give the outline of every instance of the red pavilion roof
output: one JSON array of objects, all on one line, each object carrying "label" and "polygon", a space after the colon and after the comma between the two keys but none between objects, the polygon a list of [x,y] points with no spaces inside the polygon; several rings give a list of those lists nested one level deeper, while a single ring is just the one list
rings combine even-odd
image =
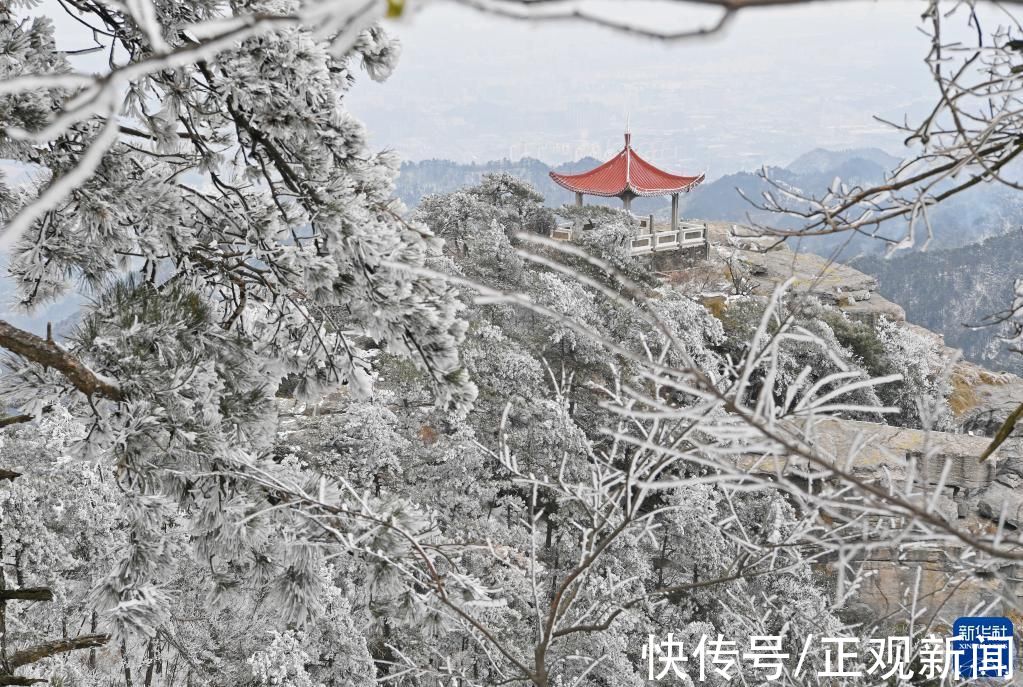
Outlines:
[{"label": "red pavilion roof", "polygon": [[593,169],[577,174],[561,174],[551,171],[550,176],[555,182],[571,191],[592,195],[611,197],[619,196],[628,191],[637,196],[657,196],[689,191],[704,180],[704,173],[697,176],[682,176],[669,173],[659,169],[636,154],[631,147],[628,133],[625,147],[612,159]]}]

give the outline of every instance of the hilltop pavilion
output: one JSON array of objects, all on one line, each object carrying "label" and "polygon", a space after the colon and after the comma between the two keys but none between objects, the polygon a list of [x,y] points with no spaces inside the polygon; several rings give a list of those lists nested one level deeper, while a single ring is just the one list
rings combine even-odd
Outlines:
[{"label": "hilltop pavilion", "polygon": [[575,193],[577,207],[583,205],[583,195],[621,198],[626,210],[630,210],[632,198],[642,196],[671,196],[671,229],[677,231],[679,223],[678,210],[679,193],[688,192],[704,181],[705,175],[691,176],[676,175],[659,169],[639,156],[631,147],[631,133],[625,132],[625,147],[610,160],[588,171],[577,174],[561,174],[551,171],[550,176],[559,185]]}]

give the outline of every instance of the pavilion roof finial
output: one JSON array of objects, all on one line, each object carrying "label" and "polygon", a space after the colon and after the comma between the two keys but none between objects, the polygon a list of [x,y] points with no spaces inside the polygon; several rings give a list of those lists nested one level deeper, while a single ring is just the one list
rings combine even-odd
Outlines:
[{"label": "pavilion roof finial", "polygon": [[625,135],[625,147],[630,149],[631,145],[631,132],[630,115],[631,114],[627,113],[626,120]]}]

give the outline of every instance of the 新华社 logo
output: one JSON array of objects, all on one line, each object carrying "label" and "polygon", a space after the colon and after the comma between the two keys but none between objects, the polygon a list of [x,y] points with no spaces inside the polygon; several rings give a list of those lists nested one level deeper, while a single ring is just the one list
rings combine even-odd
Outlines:
[{"label": "\u65b0\u534e\u793e logo", "polygon": [[953,635],[952,648],[956,655],[957,663],[957,673],[960,678],[1012,678],[1016,656],[1013,626],[1011,621],[1004,617],[963,617],[956,620],[953,626]]}]

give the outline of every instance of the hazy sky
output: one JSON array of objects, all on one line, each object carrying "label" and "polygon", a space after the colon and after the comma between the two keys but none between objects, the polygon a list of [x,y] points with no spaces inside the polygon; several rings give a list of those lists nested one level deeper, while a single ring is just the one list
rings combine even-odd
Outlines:
[{"label": "hazy sky", "polygon": [[[466,162],[530,155],[552,163],[607,153],[619,148],[626,117],[630,115],[636,148],[654,161],[680,171],[707,171],[710,177],[767,164],[785,164],[812,147],[880,146],[898,155],[902,140],[873,119],[874,114],[900,120],[904,112],[919,113],[934,96],[924,62],[928,40],[918,31],[922,2],[885,0],[881,2],[843,2],[745,11],[721,34],[708,39],[666,44],[581,24],[520,22],[483,15],[458,5],[430,4],[410,20],[386,25],[403,43],[402,60],[391,79],[380,85],[363,76],[349,99],[350,108],[369,125],[373,146],[396,149],[405,159],[448,158]],[[661,26],[691,25],[709,13],[666,3],[617,3],[611,11]]]}]

